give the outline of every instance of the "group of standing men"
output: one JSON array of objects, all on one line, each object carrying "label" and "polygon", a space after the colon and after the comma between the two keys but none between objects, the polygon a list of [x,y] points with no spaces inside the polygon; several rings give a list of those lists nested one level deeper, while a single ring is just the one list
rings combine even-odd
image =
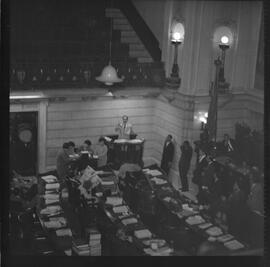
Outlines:
[{"label": "group of standing men", "polygon": [[[182,145],[180,146],[181,152],[181,156],[179,162],[179,173],[181,181],[182,186],[181,190],[184,192],[189,191],[189,187],[187,175],[190,167],[190,164],[192,156],[192,147],[191,147],[189,142],[188,141],[184,141]],[[171,168],[174,155],[174,147],[172,135],[168,135],[166,139],[164,144],[162,157],[161,164],[161,168],[168,176],[169,172],[170,168]]]},{"label": "group of standing men", "polygon": [[[189,191],[189,186],[188,179],[187,175],[190,168],[191,158],[192,158],[193,150],[189,142],[190,141],[185,140],[180,146],[181,154],[178,164],[179,170],[179,174],[181,182],[182,188],[180,188],[182,192]],[[174,154],[175,149],[173,140],[172,135],[169,134],[166,139],[163,148],[162,158],[160,168],[168,175],[173,162]],[[224,154],[232,158],[234,157],[236,148],[234,140],[227,134],[225,134],[224,139],[221,143],[222,148],[221,148]],[[195,184],[198,177],[199,176],[195,174],[200,170],[200,166],[203,166],[203,160],[207,155],[204,153],[198,153],[199,158],[197,158],[197,166],[196,170],[194,174],[194,180]]]}]

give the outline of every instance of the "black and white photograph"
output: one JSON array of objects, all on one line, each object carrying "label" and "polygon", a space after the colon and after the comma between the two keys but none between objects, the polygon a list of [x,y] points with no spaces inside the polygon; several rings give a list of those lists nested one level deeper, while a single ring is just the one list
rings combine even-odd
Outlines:
[{"label": "black and white photograph", "polygon": [[[264,152],[265,148],[264,109],[264,1],[143,0],[10,0],[5,4],[8,8],[8,30],[9,62],[8,66],[9,108],[9,165],[7,211],[1,219],[2,232],[1,249],[5,246],[8,260],[23,256],[38,258],[41,262],[56,256],[73,263],[99,256],[159,256],[176,257],[180,265],[182,256],[193,256],[189,259],[199,256],[224,256],[238,259],[232,256],[264,256],[265,216]],[[3,242],[3,235],[7,235],[7,243]]]}]

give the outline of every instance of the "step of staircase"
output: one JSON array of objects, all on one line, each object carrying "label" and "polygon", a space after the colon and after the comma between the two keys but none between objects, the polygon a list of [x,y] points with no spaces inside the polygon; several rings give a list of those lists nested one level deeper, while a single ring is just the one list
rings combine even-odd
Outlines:
[{"label": "step of staircase", "polygon": [[137,58],[139,64],[140,63],[149,63],[153,62],[152,58],[146,57],[139,57],[141,58]]},{"label": "step of staircase", "polygon": [[122,30],[121,33],[121,37],[137,37],[137,34],[133,31],[135,30]]},{"label": "step of staircase", "polygon": [[120,10],[116,9],[106,9],[105,13],[106,17],[115,18],[125,18],[125,17]]},{"label": "step of staircase", "polygon": [[127,19],[125,18],[114,18],[113,20],[113,24],[116,25],[129,25],[129,23]]},{"label": "step of staircase", "polygon": [[126,24],[127,25],[121,24],[113,24],[113,29],[116,30],[133,30],[133,29],[130,25]]},{"label": "step of staircase", "polygon": [[130,50],[134,51],[138,50],[142,50],[145,49],[143,44],[139,43],[131,43],[129,46]]},{"label": "step of staircase", "polygon": [[130,56],[133,57],[139,58],[140,57],[150,57],[149,53],[145,50],[130,50],[129,53]]},{"label": "step of staircase", "polygon": [[122,37],[121,35],[121,42],[131,44],[131,43],[134,44],[134,43],[137,44],[141,44],[141,42],[139,38],[137,36],[133,37],[126,36]]}]

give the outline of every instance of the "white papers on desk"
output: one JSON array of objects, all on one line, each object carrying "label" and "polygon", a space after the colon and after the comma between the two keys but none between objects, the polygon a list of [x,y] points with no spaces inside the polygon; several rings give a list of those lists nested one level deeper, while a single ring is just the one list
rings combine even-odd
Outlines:
[{"label": "white papers on desk", "polygon": [[217,226],[213,226],[213,227],[207,229],[206,232],[208,234],[211,236],[218,236],[223,234],[222,230],[218,227]]},{"label": "white papers on desk", "polygon": [[150,179],[152,180],[151,181],[155,182],[157,185],[162,185],[167,183],[167,181],[166,180],[155,177]]},{"label": "white papers on desk", "polygon": [[201,229],[206,229],[210,227],[211,225],[212,227],[212,223],[208,222],[206,223],[204,223],[197,226]]},{"label": "white papers on desk", "polygon": [[52,175],[47,175],[49,176],[42,176],[41,179],[45,181],[47,183],[56,183],[57,182],[57,178],[56,177]]},{"label": "white papers on desk", "polygon": [[122,220],[122,223],[125,225],[134,224],[138,222],[138,220],[136,218],[132,217],[131,218],[127,218]]},{"label": "white papers on desk", "polygon": [[144,169],[144,171],[147,175],[148,174],[152,176],[158,176],[163,174],[158,170],[155,169],[155,170]]},{"label": "white papers on desk", "polygon": [[135,238],[136,237],[139,239],[151,238],[152,237],[152,233],[147,229],[141,229],[143,230],[138,230],[134,231]]},{"label": "white papers on desk", "polygon": [[122,205],[123,201],[123,198],[121,197],[107,197],[106,202],[106,204],[112,205],[113,206]]},{"label": "white papers on desk", "polygon": [[51,218],[50,221],[46,221],[44,222],[44,226],[49,229],[55,229],[65,227],[67,224],[66,219],[62,217],[59,217],[55,218]]},{"label": "white papers on desk", "polygon": [[224,242],[224,246],[231,250],[235,250],[239,249],[244,248],[244,245],[238,241],[236,240],[231,240],[233,241],[229,241],[225,243]]},{"label": "white papers on desk", "polygon": [[40,214],[45,215],[49,215],[60,211],[63,209],[58,205],[54,205],[56,206],[49,206],[44,209],[43,208],[40,212]]},{"label": "white papers on desk", "polygon": [[219,236],[217,239],[218,241],[224,243],[234,238],[234,236],[230,234],[226,234],[226,235]]},{"label": "white papers on desk", "polygon": [[59,189],[60,185],[59,183],[49,183],[51,184],[46,184],[45,187],[45,189],[49,190],[50,189]]},{"label": "white papers on desk", "polygon": [[60,229],[56,230],[56,235],[60,237],[61,236],[72,236],[72,232],[71,232],[70,228],[63,228],[65,229]]},{"label": "white papers on desk", "polygon": [[186,223],[188,223],[190,225],[195,225],[200,224],[205,222],[205,221],[200,215],[196,215],[194,216],[189,217],[186,219]]},{"label": "white papers on desk", "polygon": [[113,212],[116,213],[123,213],[128,212],[128,207],[124,205],[122,206],[113,207]]}]

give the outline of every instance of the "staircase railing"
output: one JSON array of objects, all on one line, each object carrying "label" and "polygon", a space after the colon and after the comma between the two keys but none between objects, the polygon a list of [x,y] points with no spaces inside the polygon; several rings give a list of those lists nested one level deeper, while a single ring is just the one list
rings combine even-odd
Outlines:
[{"label": "staircase railing", "polygon": [[[108,62],[102,61],[99,62],[86,60],[88,61],[66,62],[29,62],[31,61],[23,62],[11,62],[10,67],[10,87],[12,91],[17,90],[34,90],[47,89],[70,88],[90,88],[103,87],[102,83],[96,81],[95,77],[99,76],[104,66],[108,64]],[[165,78],[164,66],[162,62],[143,63],[118,61],[113,61],[112,64],[116,68],[119,77],[123,77],[124,79],[123,83],[117,84],[115,85],[119,87],[133,86],[138,87],[158,87],[160,88],[164,86]]]},{"label": "staircase railing", "polygon": [[134,5],[131,0],[115,0],[115,6],[119,8],[126,17],[133,28],[142,42],[154,61],[160,61],[161,59],[161,50],[159,47],[159,42],[153,33],[139,13],[135,6]]}]

